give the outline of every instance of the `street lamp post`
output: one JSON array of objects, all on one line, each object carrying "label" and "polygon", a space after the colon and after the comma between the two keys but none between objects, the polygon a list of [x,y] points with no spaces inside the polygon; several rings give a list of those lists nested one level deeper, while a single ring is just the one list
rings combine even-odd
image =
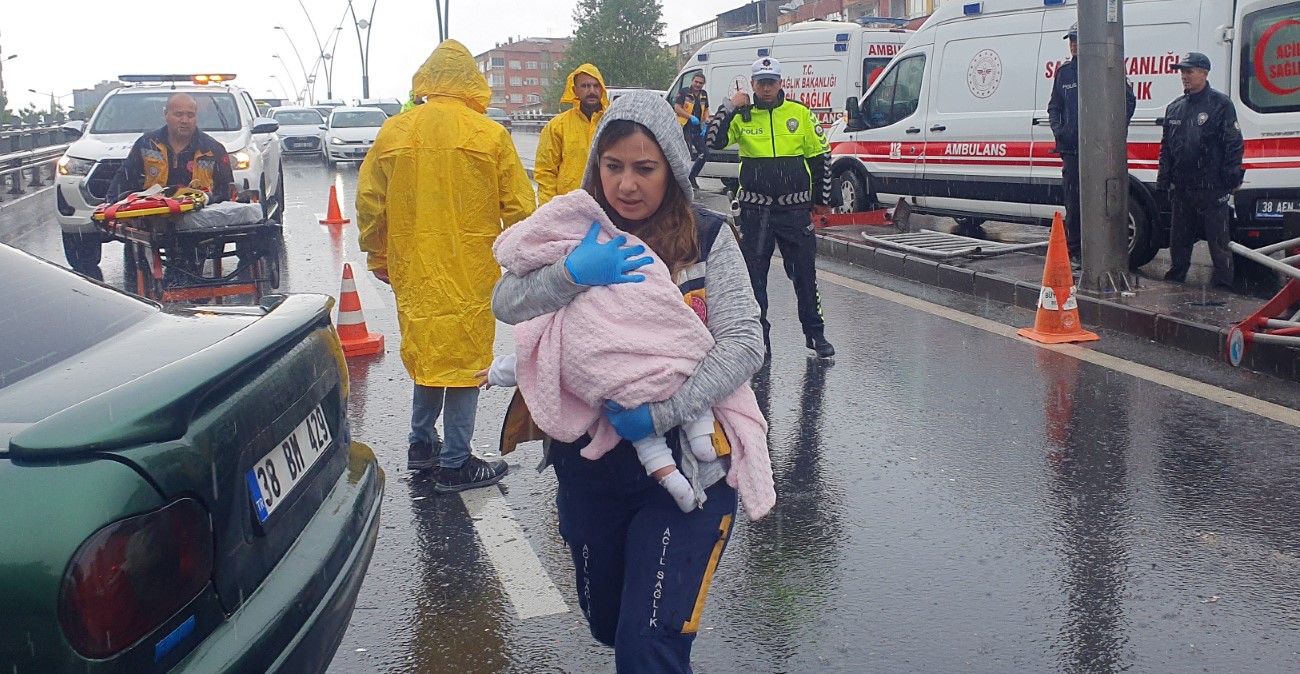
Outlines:
[{"label": "street lamp post", "polygon": [[5,92],[3,81],[3,66],[4,62],[11,60],[17,57],[17,54],[11,54],[7,56],[3,56],[1,48],[0,50],[0,95],[4,95],[5,97],[4,105],[0,105],[0,111],[8,107],[8,103],[7,94],[3,93]]},{"label": "street lamp post", "polygon": [[277,84],[280,88],[286,102],[292,100],[290,95],[288,91],[285,87],[282,81],[278,79],[277,75],[273,73],[269,76],[275,80]]},{"label": "street lamp post", "polygon": [[31,93],[41,95],[48,95],[50,102],[49,112],[51,117],[56,116],[57,99],[65,98],[73,95],[72,93],[57,95],[51,92],[42,92],[30,88],[27,90]]},{"label": "street lamp post", "polygon": [[[324,66],[327,89],[327,98],[333,100],[332,87],[332,53],[328,53],[319,36],[313,20],[303,1],[299,0],[299,4],[307,19],[311,28],[312,34],[318,46],[318,57],[312,70],[313,74],[321,67]],[[341,26],[337,26],[334,31],[341,31]]]},{"label": "street lamp post", "polygon": [[[283,26],[277,25],[273,28],[282,31],[294,52],[300,66],[305,81],[309,84],[313,81],[308,73],[304,63],[301,58],[300,53],[287,30]],[[311,90],[310,96],[314,99],[314,86]]]},{"label": "street lamp post", "polygon": [[[368,55],[369,41],[373,24],[373,16],[378,0],[372,0],[372,6],[369,18],[358,20],[351,0],[348,0],[348,9],[352,16],[356,30],[361,61],[363,98],[370,99],[368,84]],[[361,35],[362,29],[367,32],[363,46]]]},{"label": "street lamp post", "polygon": [[[290,85],[295,93],[298,92],[298,87],[292,75],[292,74],[284,60],[277,52],[272,56],[279,61],[284,69],[290,81]],[[298,100],[301,105],[302,99],[300,97]]]}]

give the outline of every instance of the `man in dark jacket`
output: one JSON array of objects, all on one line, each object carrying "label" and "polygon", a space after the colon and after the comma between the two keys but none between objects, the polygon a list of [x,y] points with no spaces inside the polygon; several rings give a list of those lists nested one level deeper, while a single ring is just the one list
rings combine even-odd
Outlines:
[{"label": "man in dark jacket", "polygon": [[1214,267],[1213,282],[1215,286],[1231,288],[1233,280],[1233,255],[1229,248],[1229,194],[1242,184],[1244,143],[1234,106],[1228,96],[1212,89],[1207,82],[1211,64],[1206,54],[1192,52],[1183,56],[1175,67],[1180,70],[1185,93],[1166,108],[1159,159],[1157,189],[1168,190],[1172,210],[1170,244],[1171,266],[1164,279],[1185,282],[1195,238],[1200,234],[1207,241]]},{"label": "man in dark jacket", "polygon": [[[1076,23],[1070,29],[1065,37],[1069,42],[1070,60],[1062,64],[1056,71],[1048,107],[1049,120],[1056,142],[1055,150],[1061,157],[1063,163],[1062,174],[1062,186],[1064,194],[1065,226],[1069,256],[1076,263],[1080,258],[1081,243],[1080,222],[1079,140],[1079,109],[1077,64],[1078,32]],[[1136,105],[1136,98],[1131,83],[1126,90],[1126,121],[1132,119]]]}]

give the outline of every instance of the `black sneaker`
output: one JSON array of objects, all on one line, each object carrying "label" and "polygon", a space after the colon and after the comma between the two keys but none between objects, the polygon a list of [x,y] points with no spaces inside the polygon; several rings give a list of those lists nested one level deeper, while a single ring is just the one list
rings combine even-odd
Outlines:
[{"label": "black sneaker", "polygon": [[434,490],[439,493],[452,493],[477,488],[489,486],[496,483],[508,473],[508,465],[503,459],[489,462],[471,454],[460,468],[442,468],[440,474],[434,486]]},{"label": "black sneaker", "polygon": [[413,471],[418,471],[427,470],[435,467],[438,452],[435,452],[435,448],[432,444],[422,441],[411,443],[408,452],[408,458],[407,469]]},{"label": "black sneaker", "polygon": [[817,336],[806,336],[806,347],[815,351],[818,357],[825,358],[829,358],[835,356],[835,350],[833,346],[824,336],[819,335]]},{"label": "black sneaker", "polygon": [[1180,275],[1171,270],[1164,275],[1163,279],[1167,281],[1179,283],[1185,283],[1185,275]]}]

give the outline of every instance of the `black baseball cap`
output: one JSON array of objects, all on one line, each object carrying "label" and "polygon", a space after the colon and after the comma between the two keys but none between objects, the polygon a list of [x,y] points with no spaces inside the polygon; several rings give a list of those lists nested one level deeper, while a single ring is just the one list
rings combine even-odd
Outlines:
[{"label": "black baseball cap", "polygon": [[1189,52],[1181,56],[1179,62],[1172,67],[1181,70],[1193,68],[1201,68],[1208,71],[1212,69],[1210,60],[1205,54],[1197,52]]},{"label": "black baseball cap", "polygon": [[1063,36],[1063,39],[1077,40],[1078,36],[1078,24],[1074,23],[1070,28],[1065,36]]}]

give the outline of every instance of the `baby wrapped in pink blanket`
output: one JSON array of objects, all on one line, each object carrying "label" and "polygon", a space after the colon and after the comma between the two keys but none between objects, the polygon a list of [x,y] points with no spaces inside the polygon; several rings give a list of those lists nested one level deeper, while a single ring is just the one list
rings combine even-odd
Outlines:
[{"label": "baby wrapped in pink blanket", "polygon": [[[628,409],[668,399],[693,372],[714,344],[713,336],[684,300],[663,262],[657,259],[641,269],[645,282],[589,287],[562,309],[515,325],[517,382],[537,426],[557,441],[572,442],[589,433],[591,441],[580,453],[588,459],[598,459],[621,441],[601,410],[607,400]],[[624,234],[632,245],[641,242],[615,228],[593,197],[579,189],[551,200],[529,218],[504,231],[493,247],[498,263],[520,276],[563,260],[583,240],[593,222],[601,226],[601,243]],[[750,387],[744,385],[715,405],[712,411],[730,443],[731,465],[726,482],[737,489],[752,520],[764,516],[775,502],[766,439],[767,426]],[[713,419],[706,416],[687,424],[695,434],[691,452],[704,461],[716,459],[712,444],[700,431],[713,431]],[[673,496],[687,512],[697,505],[692,491],[687,502]],[[663,465],[650,466],[638,446],[648,473],[654,474]],[[643,445],[664,443],[662,437],[651,437]]]}]

